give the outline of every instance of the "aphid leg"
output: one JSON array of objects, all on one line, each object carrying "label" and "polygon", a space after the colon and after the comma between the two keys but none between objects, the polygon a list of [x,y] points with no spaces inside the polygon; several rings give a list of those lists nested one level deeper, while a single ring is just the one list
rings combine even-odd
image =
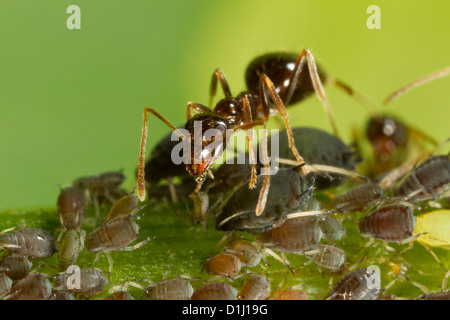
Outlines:
[{"label": "aphid leg", "polygon": [[141,201],[145,200],[145,150],[147,138],[148,130],[148,117],[147,113],[150,112],[166,124],[171,130],[176,132],[181,139],[185,139],[184,138],[183,134],[176,128],[164,117],[160,113],[153,109],[149,107],[145,107],[143,113],[143,125],[140,146],[139,154],[138,171],[138,194]]},{"label": "aphid leg", "polygon": [[234,233],[232,230],[231,232],[227,232],[219,241],[215,246],[211,254],[211,256],[214,255],[225,242],[228,239],[234,235]]},{"label": "aphid leg", "polygon": [[279,256],[272,250],[266,247],[264,247],[263,250],[274,258],[278,261],[285,265],[288,270],[294,275],[295,275],[295,272],[290,263],[285,259],[283,259]]},{"label": "aphid leg", "polygon": [[[251,168],[251,177],[249,185],[249,188],[252,189],[256,187],[256,159],[253,146],[253,129],[251,128],[246,131],[246,133],[248,144],[249,159]],[[244,111],[243,118],[245,123],[250,123],[253,121],[252,116],[251,109],[247,94],[243,96],[244,107]]]},{"label": "aphid leg", "polygon": [[408,277],[404,275],[400,275],[403,277],[413,285],[420,289],[426,294],[430,294],[431,292],[432,291],[425,286],[417,282],[412,280]]},{"label": "aphid leg", "polygon": [[303,49],[297,58],[297,60],[292,73],[290,83],[291,87],[288,89],[286,97],[287,104],[291,98],[301,71],[307,61],[310,76],[316,94],[323,107],[332,127],[335,136],[339,137],[338,131],[331,110],[331,108],[327,99],[326,94],[319,76],[314,58],[310,51],[306,49]]},{"label": "aphid leg", "polygon": [[424,247],[433,257],[446,272],[448,271],[448,270],[440,260],[438,257],[431,248],[423,243],[421,243]]},{"label": "aphid leg", "polygon": [[448,271],[447,271],[443,279],[442,286],[442,291],[443,291],[447,290],[448,280],[450,276],[450,270]]},{"label": "aphid leg", "polygon": [[117,291],[123,291],[127,292],[128,291],[128,287],[131,286],[139,289],[143,291],[144,292],[146,291],[145,287],[133,281],[127,280],[124,284],[120,285],[114,286],[110,289],[109,293],[113,293]]},{"label": "aphid leg", "polygon": [[133,246],[126,246],[119,249],[119,251],[132,251],[137,249],[141,247],[149,242],[155,238],[156,237],[148,237],[148,238],[140,242]]},{"label": "aphid leg", "polygon": [[211,109],[214,105],[213,102],[217,89],[217,80],[219,80],[224,93],[225,97],[232,97],[232,95],[228,84],[225,76],[221,69],[216,69],[213,74],[211,81],[210,90],[210,98],[209,105]]},{"label": "aphid leg", "polygon": [[397,252],[397,250],[389,246],[389,245],[387,241],[383,241],[383,245],[386,250],[394,252]]},{"label": "aphid leg", "polygon": [[445,76],[450,75],[450,67],[447,67],[447,68],[434,72],[428,75],[424,76],[409,83],[391,94],[384,100],[383,105],[385,105],[391,102],[406,92],[411,90],[415,88],[432,80],[438,79]]},{"label": "aphid leg", "polygon": [[109,276],[112,272],[113,270],[113,260],[109,251],[106,251],[105,254],[107,258],[109,266]]},{"label": "aphid leg", "polygon": [[93,201],[95,209],[96,217],[96,221],[99,221],[100,217],[100,213],[98,199],[99,198],[95,197],[94,196]]}]

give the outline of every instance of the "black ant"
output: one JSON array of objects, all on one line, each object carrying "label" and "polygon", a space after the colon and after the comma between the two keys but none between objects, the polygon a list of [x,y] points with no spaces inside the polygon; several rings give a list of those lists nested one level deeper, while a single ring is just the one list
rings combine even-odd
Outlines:
[{"label": "black ant", "polygon": [[[338,135],[331,111],[320,76],[325,77],[318,70],[313,56],[308,49],[303,49],[299,55],[286,53],[274,53],[261,56],[252,61],[246,71],[246,78],[248,90],[233,98],[224,74],[219,68],[213,74],[211,85],[211,107],[217,87],[218,80],[224,92],[225,98],[219,101],[213,109],[197,103],[190,102],[187,106],[187,121],[185,127],[189,134],[185,136],[163,116],[153,108],[146,107],[143,113],[144,121],[140,149],[138,171],[138,193],[141,201],[145,200],[145,185],[144,168],[145,148],[148,129],[148,111],[159,118],[183,140],[190,143],[191,149],[191,163],[185,163],[186,169],[196,180],[197,186],[194,192],[198,192],[207,174],[212,163],[221,156],[227,142],[227,129],[241,129],[246,130],[248,144],[250,155],[252,172],[249,187],[255,189],[256,179],[256,161],[253,149],[253,140],[251,128],[262,124],[266,130],[268,119],[273,113],[277,112],[283,117],[288,134],[289,146],[300,165],[305,162],[296,148],[287,112],[285,107],[301,100],[315,92],[321,102],[330,121],[335,135]],[[256,209],[256,214],[260,215],[264,209],[270,184],[270,174],[265,176]],[[206,138],[205,133],[209,129],[218,129],[224,139],[220,149],[209,150],[208,146],[215,140]],[[267,153],[267,131],[263,130],[262,139],[262,154],[264,167],[268,169],[269,159]],[[201,122],[201,137],[194,137],[194,124],[197,120]],[[302,171],[306,174],[311,170],[303,166]],[[345,90],[350,91],[346,86],[339,83]],[[192,110],[198,113],[192,116]]]},{"label": "black ant", "polygon": [[[394,117],[380,114],[373,105],[367,104],[372,115],[367,124],[366,131],[366,135],[370,143],[372,149],[373,157],[372,163],[368,163],[368,170],[367,175],[371,178],[379,176],[399,166],[405,162],[414,147],[419,148],[419,141],[426,141],[435,147],[438,143],[434,139],[418,129],[411,126],[407,125],[400,120]],[[450,74],[450,68],[446,68],[422,77],[411,82],[392,93],[383,102],[383,106],[387,105],[405,93],[427,82],[446,76]],[[359,135],[354,131],[355,136]]]}]

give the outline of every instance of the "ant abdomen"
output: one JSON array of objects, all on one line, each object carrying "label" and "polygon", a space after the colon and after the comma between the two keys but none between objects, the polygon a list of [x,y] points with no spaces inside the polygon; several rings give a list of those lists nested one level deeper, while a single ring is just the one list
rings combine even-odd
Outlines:
[{"label": "ant abdomen", "polygon": [[[296,53],[276,52],[260,56],[251,61],[246,70],[245,76],[247,87],[250,92],[258,92],[260,76],[263,72],[270,78],[279,94],[286,106],[293,104],[306,98],[314,93],[314,88],[311,79],[309,69],[305,67],[301,71],[291,98],[286,103],[286,94],[292,79],[293,72],[298,56]],[[317,68],[321,81],[325,83],[326,77],[320,68]]]}]

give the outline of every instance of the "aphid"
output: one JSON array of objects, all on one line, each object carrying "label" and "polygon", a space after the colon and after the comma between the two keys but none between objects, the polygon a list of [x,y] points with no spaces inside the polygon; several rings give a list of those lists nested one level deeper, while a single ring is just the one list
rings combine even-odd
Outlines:
[{"label": "aphid", "polygon": [[84,246],[84,230],[80,238],[75,230],[69,230],[65,235],[62,241],[59,253],[59,271],[64,271],[71,265],[75,265],[77,261],[78,256]]},{"label": "aphid", "polygon": [[134,300],[134,299],[128,292],[122,291],[116,291],[109,296],[102,299],[103,300]]},{"label": "aphid", "polygon": [[[284,169],[280,169],[277,174],[272,177],[272,187],[268,194],[265,208],[259,217],[255,215],[255,204],[258,200],[262,183],[258,183],[256,189],[250,189],[245,185],[243,185],[235,191],[222,210],[216,217],[216,229],[221,230],[267,230],[273,227],[273,224],[281,218],[292,212],[300,211],[307,205],[313,194],[314,190],[314,178],[309,175],[305,176],[297,172],[298,168]],[[256,181],[262,181],[266,177],[259,175]]]},{"label": "aphid", "polygon": [[3,233],[12,229],[3,231],[0,235],[0,246],[11,252],[14,252],[25,256],[29,256],[32,258],[46,258],[52,256],[56,251],[56,243],[54,238],[46,231],[36,228],[24,228],[8,233]]},{"label": "aphid", "polygon": [[268,298],[268,300],[308,300],[308,298],[307,294],[303,291],[299,289],[284,289],[280,291],[278,291]]},{"label": "aphid", "polygon": [[212,283],[207,283],[200,287],[195,290],[191,296],[191,300],[236,300],[237,292],[232,286],[227,283],[221,282],[210,282]]},{"label": "aphid", "polygon": [[243,264],[249,267],[254,267],[259,265],[262,256],[260,249],[256,247],[251,243],[247,241],[234,237],[229,240],[225,246],[224,252],[231,253],[240,259]]},{"label": "aphid", "polygon": [[416,218],[416,222],[414,231],[414,235],[417,236],[416,240],[422,244],[427,246],[438,247],[450,248],[450,210],[436,210],[417,216]]},{"label": "aphid", "polygon": [[98,215],[98,207],[100,202],[105,199],[111,203],[115,203],[115,200],[125,195],[123,191],[119,187],[125,179],[124,173],[120,172],[106,172],[101,174],[93,176],[89,176],[81,177],[75,180],[72,185],[83,190],[84,190],[90,203],[92,201],[96,209]]},{"label": "aphid", "polygon": [[77,187],[71,187],[61,190],[61,191],[57,201],[57,208],[59,213],[62,226],[67,230],[73,230],[78,229],[82,222],[85,210],[85,196],[83,190]]},{"label": "aphid", "polygon": [[322,232],[319,226],[318,219],[315,217],[300,217],[287,220],[280,226],[267,231],[261,232],[258,238],[263,242],[265,246],[284,252],[297,253],[313,249],[318,245],[322,236]]},{"label": "aphid", "polygon": [[361,268],[350,273],[337,283],[328,295],[326,300],[375,300],[378,298],[380,291],[380,275],[378,271],[368,268]]},{"label": "aphid", "polygon": [[2,272],[0,272],[0,299],[4,299],[3,298],[10,293],[13,282],[13,280],[4,273]]},{"label": "aphid", "polygon": [[210,258],[205,261],[205,269],[208,274],[214,274],[226,276],[233,277],[238,274],[243,266],[241,261],[236,255],[226,253],[222,253],[214,256]]},{"label": "aphid", "polygon": [[22,255],[13,253],[13,254],[3,257],[0,261],[0,272],[4,272],[8,277],[15,281],[23,278],[27,276],[30,272],[32,264],[27,257]]},{"label": "aphid", "polygon": [[117,217],[126,217],[137,212],[139,208],[138,205],[138,199],[136,196],[132,195],[127,195],[117,200],[110,209],[108,213],[107,218],[109,220],[111,220]]},{"label": "aphid", "polygon": [[49,300],[75,300],[75,298],[72,294],[68,292],[58,291],[54,291],[48,299]]},{"label": "aphid", "polygon": [[[79,269],[79,274],[73,273],[71,274],[66,272],[60,273],[55,276],[54,285],[53,291],[64,291],[72,293],[77,293],[85,295],[94,295],[102,292],[104,288],[108,282],[103,273],[103,272],[93,268],[89,268],[87,269]],[[77,279],[77,275],[80,277]]]},{"label": "aphid", "polygon": [[[144,121],[139,158],[138,175],[138,192],[142,202],[145,198],[145,180],[144,165],[145,149],[148,127],[148,112],[156,116],[174,131],[191,146],[191,161],[185,164],[188,171],[200,185],[203,182],[212,163],[223,153],[227,140],[227,129],[248,129],[261,124],[266,128],[268,120],[273,111],[277,111],[283,116],[288,133],[291,149],[300,165],[305,163],[295,147],[285,106],[289,105],[300,100],[315,91],[331,120],[332,116],[313,56],[306,48],[298,55],[275,53],[256,58],[250,63],[246,75],[248,91],[241,94],[234,99],[232,95],[224,75],[219,69],[213,75],[211,87],[211,96],[215,95],[218,79],[225,93],[225,98],[218,102],[213,110],[200,104],[190,102],[187,107],[187,120],[185,128],[189,133],[188,137],[178,130],[166,119],[154,109],[148,107],[144,108]],[[260,215],[264,211],[266,197],[270,182],[270,176],[266,174],[255,211],[256,215]],[[224,140],[209,139],[205,133],[209,129],[216,129]],[[255,185],[256,171],[253,164],[252,176],[249,185],[252,189]],[[250,150],[252,150],[252,138],[251,130],[247,130],[247,136]],[[212,141],[222,143],[211,151]],[[199,121],[202,125],[200,133],[196,128]],[[199,113],[191,117],[192,109]],[[306,168],[302,168],[303,173],[310,172]],[[333,130],[337,132],[336,127],[332,120]],[[303,68],[306,62],[309,68]],[[263,163],[268,164],[267,157]]]},{"label": "aphid", "polygon": [[145,298],[149,300],[190,300],[193,294],[194,290],[192,286],[189,281],[182,279],[173,279],[157,282],[159,283],[149,285],[145,287]]},{"label": "aphid", "polygon": [[111,219],[106,219],[104,223],[99,228],[89,235],[87,236],[85,245],[88,250],[95,253],[106,253],[110,266],[110,272],[112,271],[113,263],[109,253],[111,251],[132,251],[148,243],[152,239],[149,238],[133,246],[127,246],[136,240],[139,235],[138,231],[139,229],[138,225],[133,221],[134,217],[130,215],[126,217],[121,217],[121,216]]},{"label": "aphid", "polygon": [[367,182],[369,183],[362,184],[355,187],[343,194],[333,197],[332,202],[332,207],[336,210],[343,212],[351,212],[362,211],[368,206],[381,198],[384,192],[380,185],[374,182]]},{"label": "aphid", "polygon": [[343,225],[335,218],[331,216],[327,215],[318,215],[317,217],[319,222],[320,230],[321,228],[324,238],[325,238],[329,241],[336,241],[340,240],[346,236],[346,231]]},{"label": "aphid", "polygon": [[345,261],[346,257],[345,252],[341,249],[337,247],[329,245],[323,244],[319,244],[316,248],[312,250],[312,253],[306,252],[306,257],[311,260],[318,265],[326,268],[330,270],[335,271],[340,270]]},{"label": "aphid", "polygon": [[[360,159],[352,148],[344,143],[341,139],[322,130],[316,128],[300,127],[294,127],[292,130],[296,148],[302,151],[302,156],[306,163],[326,165],[347,170],[353,170]],[[320,174],[313,173],[316,180],[316,189],[323,189],[338,185],[345,181],[345,176],[333,173],[327,174],[327,177]],[[277,141],[279,146],[278,148],[279,158],[295,160],[292,155],[287,141],[287,132],[284,130],[279,132]],[[268,150],[271,150],[271,142],[274,140],[272,135],[268,142]],[[279,163],[281,168],[286,167],[283,163]]]},{"label": "aphid", "polygon": [[238,295],[238,300],[265,300],[270,294],[270,284],[266,276],[260,275],[251,275],[244,284],[240,291]]},{"label": "aphid", "polygon": [[408,197],[408,201],[416,203],[431,200],[438,200],[442,197],[448,195],[446,194],[450,189],[450,156],[446,155],[440,155],[429,157],[414,169],[412,171],[395,191],[395,195]]},{"label": "aphid", "polygon": [[51,285],[49,280],[44,276],[40,274],[36,273],[32,273],[25,278],[20,280],[13,285],[10,292],[11,296],[10,300],[45,300],[49,298],[51,294]]},{"label": "aphid", "polygon": [[411,206],[396,204],[388,204],[390,205],[385,205],[373,211],[359,221],[359,228],[361,236],[372,237],[382,240],[394,242],[400,242],[413,236],[414,228],[416,219],[415,218]]}]

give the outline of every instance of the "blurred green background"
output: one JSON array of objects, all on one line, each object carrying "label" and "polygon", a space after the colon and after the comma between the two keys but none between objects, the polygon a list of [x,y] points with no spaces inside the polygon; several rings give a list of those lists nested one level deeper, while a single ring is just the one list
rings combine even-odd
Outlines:
[{"label": "blurred green background", "polygon": [[[53,0],[0,0],[0,210],[8,208],[23,209],[55,206],[59,190],[57,185],[72,182],[75,178],[123,168],[128,178],[125,187],[133,187],[142,122],[142,110],[146,105],[156,108],[177,126],[184,123],[187,101],[207,104],[210,78],[215,68],[223,68],[234,94],[245,89],[243,73],[249,61],[258,55],[271,51],[285,50],[295,52],[307,47],[329,73],[344,80],[379,104],[389,93],[417,77],[450,65],[450,1],[422,1],[304,0],[286,1],[169,1],[81,0],[75,1]],[[426,85],[404,96],[387,107],[389,111],[441,141],[450,136],[449,117],[450,77]],[[363,127],[369,112],[335,88],[326,88],[341,133],[349,143],[351,127]],[[318,127],[331,131],[321,106],[315,97],[289,109],[291,123]],[[367,6],[377,4],[381,10],[381,30],[370,30],[366,28]],[[66,8],[73,3],[81,7],[81,30],[68,30]],[[151,118],[148,146],[152,147],[168,130],[160,121]]]}]

